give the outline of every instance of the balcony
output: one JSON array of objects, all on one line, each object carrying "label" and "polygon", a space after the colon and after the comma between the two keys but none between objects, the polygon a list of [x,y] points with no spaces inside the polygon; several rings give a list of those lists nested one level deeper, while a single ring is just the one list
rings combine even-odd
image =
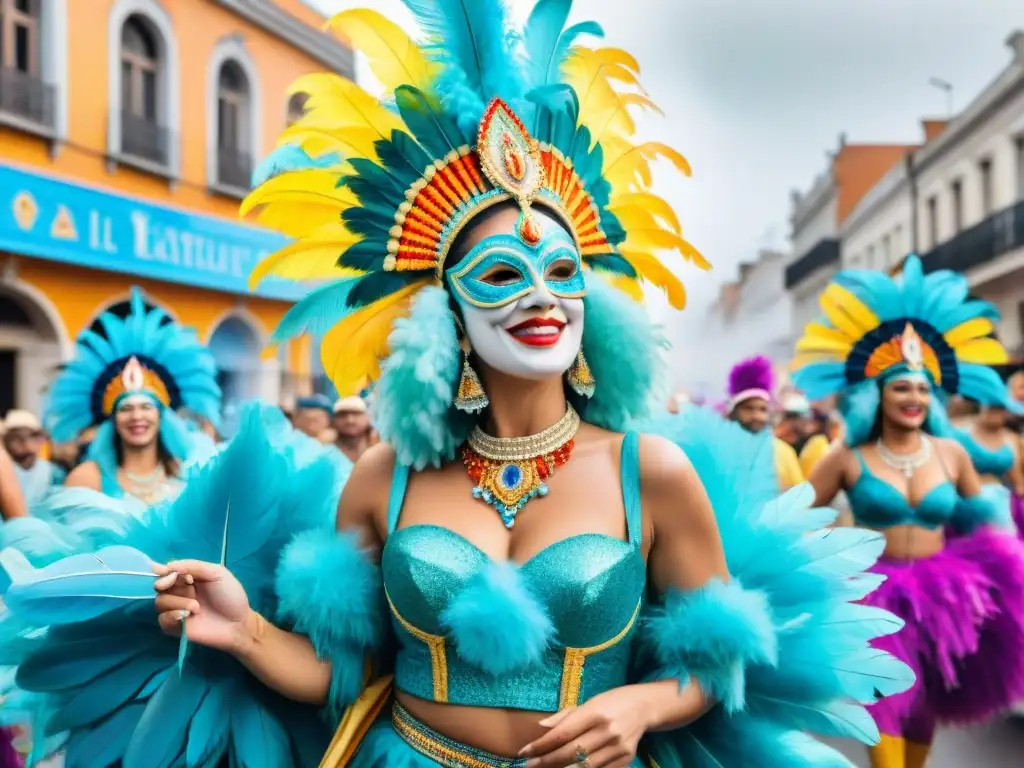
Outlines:
[{"label": "balcony", "polygon": [[786,267],[785,274],[785,286],[787,290],[791,290],[819,270],[832,265],[838,264],[840,260],[840,245],[837,239],[822,239],[811,250]]},{"label": "balcony", "polygon": [[171,132],[154,119],[127,112],[121,112],[119,117],[121,128],[121,139],[120,154],[124,160],[140,160],[142,167],[164,173],[169,165],[169,155]]},{"label": "balcony", "polygon": [[251,156],[246,152],[241,151],[234,147],[217,147],[217,164],[216,187],[218,191],[240,197],[244,196],[250,189],[253,166]]},{"label": "balcony", "polygon": [[3,67],[0,71],[0,120],[19,128],[48,135],[53,133],[55,125],[55,88],[35,76],[27,74],[18,69]]},{"label": "balcony", "polygon": [[1024,246],[1024,201],[1020,201],[994,214],[977,225],[961,232],[950,240],[938,246],[922,257],[922,266],[926,273],[944,269],[962,272],[978,267],[1016,248]]}]

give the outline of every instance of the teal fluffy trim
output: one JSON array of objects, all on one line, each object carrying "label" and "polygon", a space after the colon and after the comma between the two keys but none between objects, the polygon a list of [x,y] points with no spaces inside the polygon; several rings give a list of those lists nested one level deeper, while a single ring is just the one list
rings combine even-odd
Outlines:
[{"label": "teal fluffy trim", "polygon": [[484,566],[449,604],[440,617],[442,625],[453,641],[458,655],[480,669],[497,677],[539,661],[553,638],[554,628],[550,618],[528,589],[514,564],[493,562]]},{"label": "teal fluffy trim", "polygon": [[982,526],[990,525],[1012,533],[1015,529],[1012,517],[1010,491],[1001,485],[985,484],[980,495],[964,498],[960,498],[955,508],[952,520],[952,526],[958,533],[967,534]]},{"label": "teal fluffy trim", "polygon": [[592,271],[587,276],[583,339],[583,351],[596,382],[595,394],[588,401],[574,400],[575,405],[587,422],[615,431],[628,431],[636,421],[648,418],[666,381],[665,351],[668,345],[659,329],[652,324],[643,307]]},{"label": "teal fluffy trim", "polygon": [[462,366],[454,317],[449,306],[448,294],[440,287],[426,287],[417,294],[408,316],[397,320],[389,338],[391,353],[383,365],[382,374],[375,388],[373,402],[373,421],[382,439],[394,448],[398,462],[418,470],[453,458],[456,450],[464,441],[473,423],[472,417],[453,408],[453,401]]},{"label": "teal fluffy trim", "polygon": [[692,592],[669,591],[661,604],[651,608],[643,623],[642,640],[652,651],[659,669],[654,676],[660,679],[678,678],[683,686],[692,678],[698,682],[705,694],[721,702],[730,713],[741,709],[745,702],[746,668],[749,664],[776,665],[778,657],[778,642],[772,620],[769,598],[764,592],[744,589],[736,579],[728,583],[714,579],[700,589]]},{"label": "teal fluffy trim", "polygon": [[328,702],[333,713],[338,716],[358,695],[363,684],[367,654],[380,644],[383,626],[383,606],[382,583],[379,569],[359,547],[353,534],[343,533],[326,537],[322,531],[313,530],[298,534],[284,550],[277,570],[275,588],[279,600],[278,619],[299,633],[308,635],[319,657],[332,663],[332,684]]},{"label": "teal fluffy trim", "polygon": [[[796,767],[847,764],[837,754],[799,733],[853,739],[871,744],[879,738],[877,728],[863,705],[909,689],[915,679],[908,667],[891,655],[871,648],[872,639],[899,631],[903,622],[890,614],[853,604],[880,583],[867,571],[885,549],[883,535],[855,528],[822,529],[836,518],[833,510],[813,509],[814,489],[805,483],[776,498],[773,488],[774,460],[771,435],[753,435],[710,411],[692,406],[649,427],[654,431],[672,436],[685,451],[703,483],[714,510],[732,583],[766,599],[777,656],[758,660],[750,657],[744,669],[743,709],[730,713],[728,698],[705,717],[683,729],[649,736],[646,741],[661,767],[754,765]],[[639,675],[664,666],[666,659],[647,649]],[[706,619],[689,631],[720,634],[713,622]],[[673,627],[666,619],[661,633],[671,644]],[[695,641],[683,634],[678,646],[688,650]],[[752,647],[729,638],[725,627],[721,632],[741,649]],[[744,624],[738,624],[731,633],[743,633]],[[680,628],[686,614],[679,612]]]}]

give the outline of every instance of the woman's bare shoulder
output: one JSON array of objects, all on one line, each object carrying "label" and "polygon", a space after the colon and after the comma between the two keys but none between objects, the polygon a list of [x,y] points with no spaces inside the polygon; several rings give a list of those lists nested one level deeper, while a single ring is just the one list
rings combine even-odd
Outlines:
[{"label": "woman's bare shoulder", "polygon": [[102,490],[102,475],[98,464],[94,461],[86,461],[76,467],[70,472],[65,481],[64,486],[89,488],[98,491]]}]

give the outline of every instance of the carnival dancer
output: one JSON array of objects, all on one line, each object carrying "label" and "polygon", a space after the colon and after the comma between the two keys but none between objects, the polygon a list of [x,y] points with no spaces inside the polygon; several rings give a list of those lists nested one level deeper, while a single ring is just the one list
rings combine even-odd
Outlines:
[{"label": "carnival dancer", "polygon": [[810,476],[820,505],[828,503],[841,488],[847,491],[856,524],[884,532],[887,540],[885,556],[874,570],[886,580],[865,602],[898,613],[908,624],[898,635],[877,639],[876,646],[890,651],[914,667],[918,682],[910,692],[883,700],[871,709],[883,735],[871,758],[877,767],[919,768],[925,764],[936,726],[981,721],[1007,709],[1024,691],[1024,547],[999,527],[1006,524],[1006,509],[990,502],[965,450],[948,435],[941,396],[956,393],[980,402],[1005,403],[1005,387],[988,365],[1005,361],[1005,349],[992,337],[994,309],[987,303],[968,299],[965,278],[945,270],[924,276],[919,258],[907,258],[899,282],[882,273],[857,270],[841,272],[820,299],[826,320],[809,324],[797,346],[794,381],[812,400],[838,393],[846,434]]},{"label": "carnival dancer", "polygon": [[953,431],[953,435],[963,446],[971,460],[984,486],[991,486],[993,491],[1009,488],[1011,511],[1014,524],[1019,534],[1024,538],[1024,467],[1021,463],[1020,449],[1021,443],[1019,435],[1008,428],[1009,413],[1004,400],[996,404],[982,405],[979,414],[967,426]]},{"label": "carnival dancer", "polygon": [[[755,356],[738,362],[730,371],[728,383],[728,398],[725,410],[727,417],[753,433],[772,430],[771,417],[775,377],[771,361],[763,356]],[[773,437],[775,465],[779,488],[784,491],[799,484],[804,480],[797,454],[790,445],[778,437]]]},{"label": "carnival dancer", "polygon": [[[383,439],[358,460],[337,508],[338,535],[312,528],[289,543],[278,564],[260,538],[296,529],[264,514],[256,496],[221,493],[203,509],[239,508],[244,539],[210,555],[210,530],[178,543],[183,556],[157,569],[159,628],[183,639],[182,668],[151,685],[130,673],[107,685],[103,665],[115,652],[83,639],[125,630],[124,615],[154,588],[153,580],[124,586],[125,608],[88,581],[30,574],[7,594],[31,648],[17,674],[64,705],[49,718],[51,731],[69,728],[68,750],[103,749],[97,767],[122,759],[127,768],[226,760],[246,768],[312,766],[320,759],[319,720],[291,715],[326,703],[337,731],[320,764],[329,768],[472,766],[621,768],[625,766],[846,766],[848,762],[803,731],[874,740],[874,723],[859,704],[910,686],[907,667],[866,643],[901,626],[889,614],[853,604],[872,585],[860,575],[881,551],[882,536],[852,529],[820,533],[833,517],[809,508],[809,486],[774,501],[775,480],[759,450],[768,443],[696,408],[688,455],[670,441],[625,431],[653,403],[663,361],[661,340],[639,303],[642,278],[660,285],[679,306],[683,288],[651,251],[670,247],[699,261],[668,206],[648,191],[649,161],[659,153],[686,167],[680,155],[660,145],[632,145],[628,106],[647,97],[618,94],[612,84],[635,77],[636,64],[625,52],[579,46],[580,33],[600,31],[593,23],[564,29],[570,2],[540,0],[520,36],[512,36],[504,5],[494,0],[408,0],[424,31],[423,48],[375,11],[346,11],[332,21],[333,29],[370,53],[371,67],[392,90],[379,100],[340,76],[305,76],[293,87],[309,95],[308,112],[285,136],[316,156],[344,145],[344,167],[281,173],[251,194],[244,208],[296,238],[254,274],[330,280],[289,311],[278,334],[322,334],[324,365],[343,397],[373,379],[374,423]],[[80,619],[40,637],[38,600],[75,594]],[[170,643],[154,625],[137,624],[117,652]],[[44,674],[46,656],[73,660],[78,682]],[[241,694],[222,682],[221,666],[251,673]],[[327,495],[305,477],[287,484],[314,504]],[[232,488],[256,458],[220,466]]]},{"label": "carnival dancer", "polygon": [[197,436],[175,412],[183,406],[213,424],[218,424],[221,398],[212,354],[198,342],[194,332],[173,323],[161,308],[146,308],[140,289],[133,289],[129,314],[124,319],[108,312],[100,316],[103,334],[87,329],[79,336],[76,355],[52,385],[44,421],[56,442],[73,441],[86,429],[97,428],[86,455],[86,460],[68,475],[66,486],[90,488],[116,498],[126,498],[149,505],[176,495],[181,489],[180,469],[191,453]]}]

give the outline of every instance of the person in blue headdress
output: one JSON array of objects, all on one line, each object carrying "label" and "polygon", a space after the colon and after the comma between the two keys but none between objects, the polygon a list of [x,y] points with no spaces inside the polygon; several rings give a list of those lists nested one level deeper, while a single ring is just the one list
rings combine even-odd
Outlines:
[{"label": "person in blue headdress", "polygon": [[76,356],[63,370],[50,390],[44,421],[56,442],[75,441],[84,430],[96,428],[83,462],[69,474],[65,486],[90,488],[116,498],[128,497],[149,505],[175,495],[181,489],[180,468],[195,448],[197,436],[175,412],[183,406],[215,425],[219,420],[221,397],[213,356],[198,340],[193,332],[174,323],[160,307],[147,308],[139,288],[132,291],[129,315],[123,318],[107,312],[99,317],[102,333],[87,328],[78,339]]},{"label": "person in blue headdress", "polygon": [[871,707],[883,737],[871,755],[875,768],[921,768],[927,760],[936,729],[941,725],[979,722],[1004,711],[1024,695],[1024,547],[1010,532],[1009,498],[1004,487],[984,487],[966,451],[952,436],[942,398],[956,394],[980,402],[1011,408],[1003,382],[990,366],[1006,361],[1006,351],[993,335],[998,315],[990,303],[969,299],[966,278],[945,270],[925,275],[920,258],[909,256],[898,279],[870,270],[843,270],[821,295],[824,318],[809,324],[797,345],[793,381],[813,400],[836,395],[844,426],[843,439],[816,465],[810,477],[820,504],[828,504],[841,489],[847,494],[855,524],[882,532],[886,539],[885,555],[872,570],[885,581],[865,601],[899,615],[907,623],[900,633],[874,640],[876,647],[890,651],[914,669],[918,681],[910,691],[884,699]]}]

